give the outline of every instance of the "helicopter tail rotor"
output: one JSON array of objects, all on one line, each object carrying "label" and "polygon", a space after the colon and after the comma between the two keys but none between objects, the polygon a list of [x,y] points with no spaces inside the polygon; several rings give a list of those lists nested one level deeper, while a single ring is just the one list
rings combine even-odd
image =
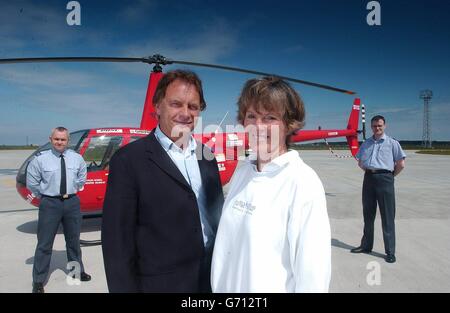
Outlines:
[{"label": "helicopter tail rotor", "polygon": [[361,106],[362,128],[363,141],[367,140],[366,139],[366,128],[365,111],[365,106],[363,103]]}]

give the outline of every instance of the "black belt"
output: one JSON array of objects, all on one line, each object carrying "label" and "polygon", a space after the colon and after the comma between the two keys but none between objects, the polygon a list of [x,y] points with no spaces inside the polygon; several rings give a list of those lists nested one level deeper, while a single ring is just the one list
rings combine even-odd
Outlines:
[{"label": "black belt", "polygon": [[364,171],[368,174],[375,174],[386,173],[390,173],[392,174],[393,172],[388,170],[380,169],[376,170],[372,169],[367,169]]},{"label": "black belt", "polygon": [[42,195],[42,197],[52,198],[62,200],[66,200],[71,198],[77,195],[75,194],[68,194],[64,195],[52,196],[46,195]]}]

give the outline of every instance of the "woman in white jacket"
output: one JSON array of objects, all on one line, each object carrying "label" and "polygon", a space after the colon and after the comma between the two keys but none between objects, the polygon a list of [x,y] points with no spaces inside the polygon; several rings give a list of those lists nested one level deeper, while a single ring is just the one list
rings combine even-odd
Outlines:
[{"label": "woman in white jacket", "polygon": [[321,182],[314,170],[304,163],[296,151],[288,149],[289,137],[303,126],[305,111],[301,98],[289,84],[275,77],[265,77],[260,79],[251,79],[245,84],[238,102],[238,121],[243,124],[249,135],[249,144],[254,154],[235,173],[224,205],[215,243],[211,273],[212,291],[218,292],[328,292],[331,273],[331,247],[330,228],[326,205],[325,193]]}]

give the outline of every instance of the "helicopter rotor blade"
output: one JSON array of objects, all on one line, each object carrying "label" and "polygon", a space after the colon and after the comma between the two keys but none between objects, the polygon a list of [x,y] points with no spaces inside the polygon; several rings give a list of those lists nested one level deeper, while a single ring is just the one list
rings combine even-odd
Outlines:
[{"label": "helicopter rotor blade", "polygon": [[266,76],[274,76],[284,80],[320,88],[352,95],[356,94],[356,92],[338,88],[331,86],[312,82],[279,75],[246,69],[234,67],[211,64],[168,59],[161,55],[155,54],[156,55],[141,58],[131,57],[53,57],[31,58],[20,58],[0,59],[0,64],[27,63],[52,62],[129,62],[140,62],[150,64],[155,64],[155,69],[161,70],[160,65],[177,64],[196,66],[214,68],[257,75]]},{"label": "helicopter rotor blade", "polygon": [[356,92],[351,91],[338,88],[331,86],[307,81],[274,74],[245,69],[233,67],[219,65],[200,63],[184,61],[174,60],[170,60],[172,63],[177,64],[190,65],[206,67],[215,68],[226,70],[239,72],[259,75],[264,76],[275,76],[284,80],[290,81],[302,84],[320,88],[352,95],[356,94]]},{"label": "helicopter rotor blade", "polygon": [[20,58],[0,59],[0,64],[26,63],[34,63],[55,62],[139,62],[150,63],[151,61],[147,58],[136,58],[114,57],[43,57],[41,58]]}]

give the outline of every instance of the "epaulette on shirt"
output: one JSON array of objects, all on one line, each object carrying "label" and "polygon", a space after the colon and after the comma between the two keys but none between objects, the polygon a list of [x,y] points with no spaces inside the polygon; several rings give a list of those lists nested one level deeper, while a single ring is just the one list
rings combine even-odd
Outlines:
[{"label": "epaulette on shirt", "polygon": [[51,149],[46,150],[40,151],[35,154],[35,157],[38,157],[51,151]]}]

